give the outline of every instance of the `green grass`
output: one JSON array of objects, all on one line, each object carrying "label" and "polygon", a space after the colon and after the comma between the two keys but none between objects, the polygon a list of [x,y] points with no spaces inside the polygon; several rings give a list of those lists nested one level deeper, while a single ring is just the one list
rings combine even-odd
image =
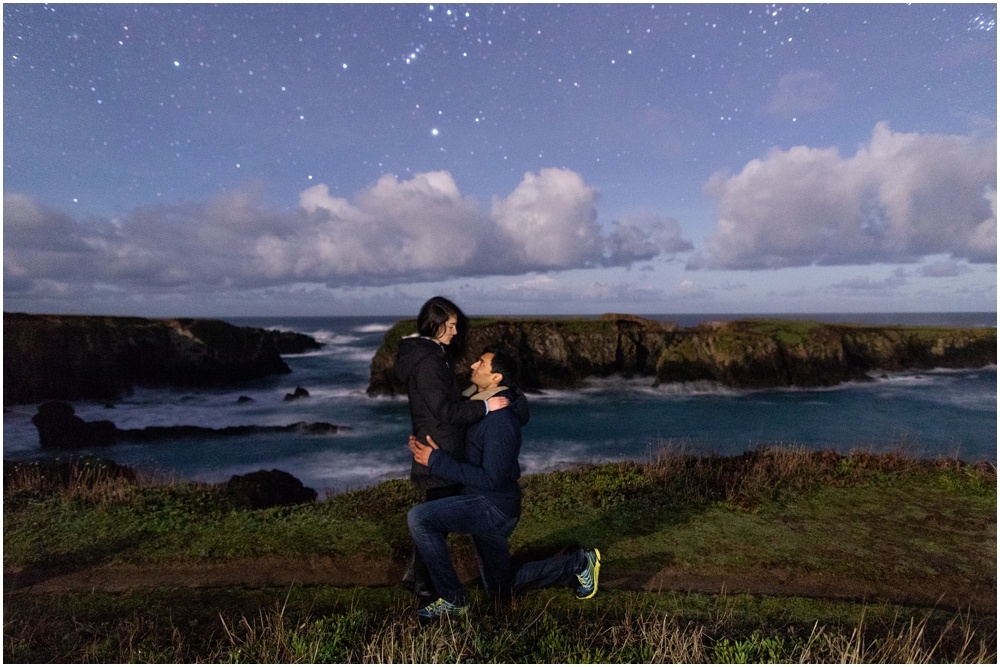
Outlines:
[{"label": "green grass", "polygon": [[[653,462],[594,465],[523,478],[525,497],[522,521],[512,537],[512,549],[532,554],[565,548],[600,546],[611,568],[658,568],[677,564],[692,568],[728,570],[757,566],[784,567],[878,580],[890,575],[946,576],[972,580],[984,570],[996,572],[996,504],[995,469],[946,461],[920,462],[901,457],[856,454],[851,457],[778,448],[725,458],[700,458],[666,453]],[[58,485],[7,482],[4,505],[4,565],[20,567],[229,560],[268,557],[310,558],[355,555],[387,560],[400,559],[411,547],[404,514],[420,498],[407,482],[399,480],[305,505],[257,510],[238,509],[216,489],[203,484],[158,484],[116,479],[94,487],[81,484],[69,491]]]},{"label": "green grass", "polygon": [[[272,662],[417,661],[534,662],[995,661],[996,609],[956,602],[919,608],[851,600],[850,586],[871,584],[912,594],[925,589],[972,595],[996,590],[996,469],[992,464],[918,460],[895,454],[813,452],[776,446],[733,457],[695,457],[668,446],[644,463],[590,465],[524,478],[524,514],[511,542],[515,560],[545,556],[564,548],[599,546],[603,555],[601,595],[586,604],[576,601],[569,589],[530,593],[498,608],[475,588],[471,620],[463,625],[417,629],[410,596],[394,588],[160,589],[51,595],[20,591],[5,595],[4,657],[7,662],[262,661]],[[420,497],[406,481],[394,481],[306,505],[250,511],[210,485],[134,479],[107,466],[81,464],[59,475],[44,467],[4,464],[4,568],[72,570],[101,565],[231,564],[234,570],[255,559],[355,558],[375,569],[403,563],[411,547],[404,514]],[[828,582],[828,598],[644,593],[615,588],[613,581],[646,581],[665,568],[681,576],[756,576],[765,583],[779,571]],[[472,557],[468,539],[453,539],[461,558]]]}]

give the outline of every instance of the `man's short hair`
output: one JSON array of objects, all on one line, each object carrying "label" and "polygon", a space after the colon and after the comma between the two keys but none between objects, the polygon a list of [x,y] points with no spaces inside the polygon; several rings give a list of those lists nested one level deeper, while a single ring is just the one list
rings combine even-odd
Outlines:
[{"label": "man's short hair", "polygon": [[508,352],[506,348],[498,345],[490,345],[485,348],[484,353],[490,353],[494,355],[491,362],[491,372],[502,374],[503,378],[501,384],[508,387],[512,387],[517,386],[519,371],[518,363],[514,356]]}]

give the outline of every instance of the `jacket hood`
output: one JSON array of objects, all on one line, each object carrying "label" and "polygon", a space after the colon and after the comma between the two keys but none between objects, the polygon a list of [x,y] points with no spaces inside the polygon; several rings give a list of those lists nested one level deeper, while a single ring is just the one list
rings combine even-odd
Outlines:
[{"label": "jacket hood", "polygon": [[511,401],[506,409],[510,409],[517,417],[522,427],[526,426],[530,418],[528,403],[527,398],[519,388],[509,388],[497,394],[505,396]]},{"label": "jacket hood", "polygon": [[408,382],[414,371],[425,358],[434,355],[444,358],[444,348],[437,343],[428,339],[419,337],[405,338],[400,341],[394,366],[394,371],[398,377],[404,384]]}]

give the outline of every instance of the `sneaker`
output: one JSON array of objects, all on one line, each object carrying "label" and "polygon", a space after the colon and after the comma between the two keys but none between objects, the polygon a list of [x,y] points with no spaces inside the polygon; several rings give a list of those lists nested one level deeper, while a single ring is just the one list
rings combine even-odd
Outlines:
[{"label": "sneaker", "polygon": [[464,615],[468,610],[468,605],[461,606],[449,602],[439,597],[437,600],[422,608],[417,611],[418,619],[422,621],[429,621],[444,617],[459,617]]},{"label": "sneaker", "polygon": [[596,548],[585,552],[586,565],[583,570],[576,575],[580,585],[576,588],[576,594],[577,598],[582,600],[591,598],[597,593],[601,556],[599,550]]}]

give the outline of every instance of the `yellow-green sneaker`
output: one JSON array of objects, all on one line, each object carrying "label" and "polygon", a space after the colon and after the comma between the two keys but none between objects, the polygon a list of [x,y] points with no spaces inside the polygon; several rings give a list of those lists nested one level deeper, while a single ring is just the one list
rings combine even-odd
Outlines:
[{"label": "yellow-green sneaker", "polygon": [[580,585],[576,588],[576,597],[581,600],[591,598],[597,593],[601,556],[599,550],[596,548],[585,552],[586,565],[583,570],[576,575]]},{"label": "yellow-green sneaker", "polygon": [[447,601],[442,598],[438,598],[437,600],[422,608],[417,611],[417,616],[420,621],[431,621],[445,616],[452,617],[457,617],[465,615],[468,610],[468,605],[457,605]]}]

